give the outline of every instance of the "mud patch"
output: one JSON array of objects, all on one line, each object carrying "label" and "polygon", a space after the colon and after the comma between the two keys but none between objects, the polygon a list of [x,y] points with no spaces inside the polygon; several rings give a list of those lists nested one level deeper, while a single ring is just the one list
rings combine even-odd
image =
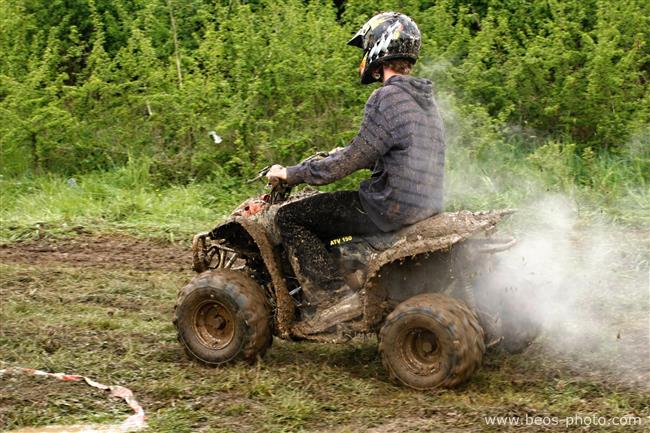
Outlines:
[{"label": "mud patch", "polygon": [[48,238],[0,245],[0,262],[7,263],[22,263],[37,264],[58,263],[74,266],[85,266],[119,268],[127,268],[141,270],[186,270],[191,268],[191,248],[152,240],[144,240],[122,235],[81,235],[76,237],[66,238]]}]

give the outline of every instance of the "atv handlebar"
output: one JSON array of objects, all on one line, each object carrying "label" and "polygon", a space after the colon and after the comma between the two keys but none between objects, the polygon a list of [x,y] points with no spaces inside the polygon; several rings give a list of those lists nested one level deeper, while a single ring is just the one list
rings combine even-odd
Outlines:
[{"label": "atv handlebar", "polygon": [[[269,202],[272,204],[278,203],[284,201],[289,195],[291,191],[291,187],[286,184],[288,183],[276,178],[271,178],[267,183],[267,188],[271,190],[269,196]],[[247,183],[252,183],[266,177],[271,167],[272,166],[267,166],[262,168],[255,177],[247,181]],[[314,160],[322,159],[334,152],[318,152],[303,160],[300,164]]]},{"label": "atv handlebar", "polygon": [[258,172],[258,174],[253,178],[246,181],[247,185],[248,184],[252,183],[266,176],[271,167],[272,166],[266,166]]}]

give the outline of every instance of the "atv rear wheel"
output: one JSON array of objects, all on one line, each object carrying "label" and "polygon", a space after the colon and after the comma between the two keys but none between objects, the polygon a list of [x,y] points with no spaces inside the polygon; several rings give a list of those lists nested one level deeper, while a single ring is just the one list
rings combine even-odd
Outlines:
[{"label": "atv rear wheel", "polygon": [[189,357],[207,365],[215,366],[237,360],[254,361],[258,356],[262,356],[272,343],[272,333],[270,309],[262,288],[251,278],[243,273],[230,270],[219,269],[205,272],[197,276],[179,292],[175,308],[174,324],[177,330],[177,336]]},{"label": "atv rear wheel", "polygon": [[379,339],[379,349],[383,364],[392,380],[410,387],[421,390],[439,387],[453,387],[467,380],[480,366],[485,349],[483,330],[475,314],[461,301],[439,293],[428,293],[415,296],[399,304],[387,318],[380,332]]}]

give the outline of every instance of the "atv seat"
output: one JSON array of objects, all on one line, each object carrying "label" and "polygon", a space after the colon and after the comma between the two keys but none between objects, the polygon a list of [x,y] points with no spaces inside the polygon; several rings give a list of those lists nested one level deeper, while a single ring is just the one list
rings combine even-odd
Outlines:
[{"label": "atv seat", "polygon": [[459,239],[468,237],[475,233],[483,231],[489,232],[504,216],[514,212],[509,209],[482,212],[475,212],[465,211],[440,213],[409,226],[404,227],[396,231],[391,232],[360,236],[356,239],[368,242],[375,250],[384,251],[394,246],[398,241],[415,242],[424,239],[433,239],[456,235]]}]

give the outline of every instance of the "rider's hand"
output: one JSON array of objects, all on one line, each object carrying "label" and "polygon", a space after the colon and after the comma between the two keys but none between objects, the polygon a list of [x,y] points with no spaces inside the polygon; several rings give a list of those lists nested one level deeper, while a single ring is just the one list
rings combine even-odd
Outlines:
[{"label": "rider's hand", "polygon": [[286,181],[287,177],[287,169],[281,165],[276,164],[272,166],[271,166],[266,175],[267,179],[271,180],[274,179],[278,179],[284,181]]}]

